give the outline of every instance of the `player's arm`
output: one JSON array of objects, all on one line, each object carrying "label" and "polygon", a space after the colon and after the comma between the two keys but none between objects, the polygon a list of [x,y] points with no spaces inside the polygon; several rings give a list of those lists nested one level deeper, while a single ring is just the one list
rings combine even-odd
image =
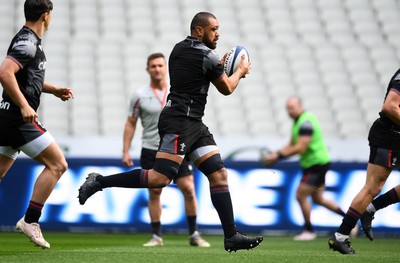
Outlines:
[{"label": "player's arm", "polygon": [[64,101],[69,100],[69,99],[74,97],[72,89],[67,87],[59,87],[49,83],[45,82],[42,90],[43,92],[52,94],[57,97]]},{"label": "player's arm", "polygon": [[382,108],[382,112],[392,121],[397,125],[400,125],[400,92],[396,89],[391,89],[388,94],[386,98]]},{"label": "player's arm", "polygon": [[299,131],[299,135],[296,143],[291,139],[290,143],[283,147],[279,150],[267,156],[264,162],[266,165],[270,166],[276,163],[278,160],[286,158],[297,154],[301,154],[307,151],[310,143],[313,132],[313,126],[311,122],[306,121],[301,124]]},{"label": "player's arm", "polygon": [[293,156],[297,154],[301,154],[305,152],[307,149],[311,140],[311,135],[300,135],[298,138],[297,143],[294,143],[291,139],[291,142],[283,147],[279,150],[270,154],[264,158],[266,159],[262,161],[264,162],[263,163],[268,166],[272,166],[273,165],[280,160],[283,159]]},{"label": "player's arm", "polygon": [[277,154],[281,156],[281,158],[286,158],[297,154],[301,154],[305,152],[307,149],[311,140],[311,135],[309,134],[303,134],[305,135],[300,135],[298,138],[297,143],[294,144],[293,142],[290,144],[289,144],[278,151],[277,150]]},{"label": "player's arm", "polygon": [[124,166],[130,167],[134,165],[134,163],[132,159],[129,151],[130,151],[131,144],[136,128],[137,121],[138,117],[128,117],[125,126],[123,134],[123,151],[122,162]]},{"label": "player's arm", "polygon": [[26,122],[33,122],[38,116],[34,109],[30,106],[28,102],[22,93],[20,89],[17,81],[15,75],[20,69],[20,65],[19,65],[11,59],[7,58],[3,61],[0,67],[0,82],[4,89],[4,90],[14,103],[20,108],[23,120]]},{"label": "player's arm", "polygon": [[[246,61],[244,55],[242,55],[240,64],[238,66],[237,70],[229,77],[224,73],[223,72],[222,76],[212,81],[213,84],[221,94],[225,95],[229,95],[234,92],[234,91],[237,87],[241,78],[245,77],[246,74],[248,74],[251,68],[251,61]],[[224,58],[227,57],[225,53]]]},{"label": "player's arm", "polygon": [[263,157],[265,158],[261,161],[267,166],[272,166],[276,164],[280,159],[283,159],[288,157],[290,156],[283,156],[282,151],[290,148],[292,144],[292,141],[290,141],[290,143],[282,147],[281,150],[269,153],[269,154]]}]

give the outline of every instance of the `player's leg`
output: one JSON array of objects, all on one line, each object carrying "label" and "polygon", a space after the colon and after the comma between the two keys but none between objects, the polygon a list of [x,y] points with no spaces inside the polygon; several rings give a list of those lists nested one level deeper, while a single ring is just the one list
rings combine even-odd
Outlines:
[{"label": "player's leg", "polygon": [[312,196],[313,202],[319,205],[323,206],[331,211],[340,215],[343,216],[345,215],[344,211],[334,202],[331,200],[325,198],[324,196],[326,175],[329,169],[330,164],[328,163],[329,164],[314,166],[314,171],[312,175],[312,180],[314,187],[315,185],[315,190],[312,194]]},{"label": "player's leg", "polygon": [[163,246],[163,243],[161,227],[161,219],[162,209],[161,198],[162,188],[150,188],[148,189],[149,195],[148,206],[151,223],[152,231],[152,237],[150,241],[142,245],[144,246]]},{"label": "player's leg", "polygon": [[13,148],[9,147],[0,146],[0,182],[2,181],[6,174],[13,164],[15,160],[17,155],[17,151],[12,149]]},{"label": "player's leg", "polygon": [[68,166],[64,156],[60,148],[54,140],[47,148],[36,157],[34,159],[43,164],[45,167],[36,180],[34,187],[31,201],[32,200],[39,203],[45,203],[48,198],[53,190],[56,184],[66,170]]},{"label": "player's leg", "polygon": [[[149,195],[148,206],[151,224],[152,232],[152,236],[149,242],[147,242],[142,246],[162,246],[163,244],[162,234],[161,227],[161,219],[162,209],[161,198],[162,188],[149,188],[148,191]],[[140,162],[142,169],[151,169],[154,165],[156,157],[157,152],[158,151],[146,148],[142,148],[140,159]]]},{"label": "player's leg", "polygon": [[301,209],[304,220],[304,229],[302,233],[294,237],[294,240],[300,241],[304,241],[316,239],[316,235],[313,228],[311,221],[311,213],[312,207],[310,203],[308,201],[308,197],[314,193],[315,191],[315,187],[303,181],[299,184],[299,185],[296,192],[296,199]]},{"label": "player's leg", "polygon": [[210,184],[211,200],[219,216],[224,233],[225,239],[224,243],[225,249],[230,252],[240,249],[250,249],[259,245],[263,239],[262,237],[248,237],[237,232],[234,219],[232,203],[227,179],[228,175],[218,149],[211,135],[204,137],[195,143],[193,149],[196,149],[190,153],[190,158],[203,174],[207,176]]},{"label": "player's leg", "polygon": [[320,186],[322,187],[317,188],[315,192],[312,194],[312,198],[314,203],[322,206],[333,212],[342,216],[346,215],[345,214],[343,210],[338,206],[338,204],[331,200],[324,197],[325,188],[327,187],[323,186]]},{"label": "player's leg", "polygon": [[175,180],[176,183],[178,187],[182,193],[184,198],[184,203],[186,216],[189,218],[194,218],[194,223],[193,225],[193,221],[188,220],[189,226],[189,234],[193,234],[193,232],[197,230],[197,227],[195,223],[196,222],[197,210],[197,202],[194,184],[193,176],[191,173],[190,175],[182,176],[176,179]]},{"label": "player's leg", "polygon": [[352,247],[348,239],[351,231],[355,226],[368,205],[373,199],[373,198],[379,194],[383,186],[391,172],[392,169],[371,163],[368,163],[367,170],[367,176],[365,185],[363,187],[353,200],[339,228],[335,234],[330,238],[328,243],[331,249],[336,250],[343,254],[354,254],[355,252]]},{"label": "player's leg", "polygon": [[149,170],[143,169],[136,169],[126,172],[104,176],[97,173],[90,173],[85,182],[80,186],[78,196],[80,204],[83,205],[89,197],[105,188],[113,187],[134,188],[161,188],[167,186],[177,174],[180,165],[184,157],[178,155],[164,152],[157,152],[154,168]]},{"label": "player's leg", "polygon": [[197,202],[193,176],[191,167],[186,160],[184,160],[175,179],[175,181],[178,186],[184,197],[185,212],[187,219],[189,234],[189,243],[191,246],[206,247],[210,247],[210,244],[202,238],[197,228]]},{"label": "player's leg", "polygon": [[[343,217],[345,216],[345,212],[338,206],[338,204],[331,200],[324,197],[325,187],[326,186],[320,186],[322,187],[317,187],[315,192],[312,194],[312,198],[314,203],[320,205],[337,214]],[[351,230],[350,235],[352,237],[356,237],[358,233],[359,229],[358,225],[356,224],[354,228]]]},{"label": "player's leg", "polygon": [[17,222],[17,229],[24,233],[26,235],[38,246],[45,248],[49,248],[50,244],[44,239],[38,224],[42,209],[44,205],[58,181],[67,168],[67,163],[61,150],[50,134],[47,132],[37,138],[19,148],[24,152],[24,153],[44,165],[44,169],[43,170],[36,179],[30,201],[24,217]]}]

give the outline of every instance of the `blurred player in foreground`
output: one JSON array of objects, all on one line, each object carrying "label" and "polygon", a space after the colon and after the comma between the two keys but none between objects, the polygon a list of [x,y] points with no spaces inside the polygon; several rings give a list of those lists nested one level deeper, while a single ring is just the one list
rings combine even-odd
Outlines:
[{"label": "blurred player in foreground", "polygon": [[[129,152],[132,140],[134,136],[138,119],[140,118],[143,126],[141,158],[141,165],[142,169],[149,169],[153,168],[159,143],[158,127],[157,126],[160,113],[165,104],[169,88],[166,77],[167,71],[167,67],[164,55],[161,53],[153,53],[148,57],[146,69],[150,77],[150,83],[133,93],[130,101],[129,110],[129,114],[125,126],[123,138],[123,154],[122,161],[125,166],[132,167],[134,164]],[[183,194],[185,202],[185,209],[189,230],[189,242],[191,246],[208,247],[211,245],[203,239],[197,230],[196,217],[197,219],[197,203],[192,170],[190,164],[184,159],[174,180]],[[163,246],[161,226],[161,221],[162,205],[160,199],[162,188],[149,188],[149,200],[148,205],[152,228],[152,237],[150,241],[144,244],[144,246]]]},{"label": "blurred player in foreground", "polygon": [[[360,218],[367,237],[373,216],[371,213],[375,209],[379,209],[391,204],[399,202],[398,186],[383,195],[372,201],[381,191],[386,181],[393,169],[400,169],[400,69],[395,72],[390,81],[384,99],[383,105],[379,114],[380,116],[371,126],[368,137],[370,152],[365,185],[354,198],[343,220],[336,233],[329,239],[328,243],[330,248],[344,254],[354,254],[355,250],[353,249],[349,240],[350,229],[355,226]],[[373,238],[372,233],[370,239]]]},{"label": "blurred player in foreground", "polygon": [[20,151],[44,165],[44,169],[36,180],[29,205],[25,214],[17,223],[16,228],[30,238],[34,244],[43,248],[50,248],[50,244],[43,237],[38,223],[44,204],[58,181],[67,168],[67,163],[62,152],[52,136],[41,124],[38,120],[37,110],[42,92],[50,93],[64,101],[73,97],[72,89],[63,88],[44,82],[46,59],[41,43],[42,36],[48,28],[51,20],[53,5],[50,0],[27,0],[24,4],[26,23],[18,33],[14,36],[8,50],[7,55],[0,67],[0,81],[4,89],[0,109],[0,182],[11,167]]},{"label": "blurred player in foreground", "polygon": [[[311,213],[312,207],[308,200],[311,195],[313,202],[326,208],[344,217],[345,214],[335,202],[324,198],[323,194],[325,190],[325,180],[326,174],[329,169],[330,161],[328,150],[324,141],[322,131],[315,115],[308,111],[304,111],[300,98],[293,96],[287,100],[286,108],[290,118],[294,120],[291,133],[291,139],[289,143],[277,151],[265,156],[264,163],[268,166],[272,166],[279,160],[298,154],[300,155],[300,165],[303,170],[303,175],[300,183],[297,189],[296,198],[300,206],[305,221],[303,233],[295,236],[293,240],[302,241],[314,240],[316,237],[311,221]],[[354,228],[354,234],[355,236],[358,228]]]},{"label": "blurred player in foreground", "polygon": [[210,185],[211,200],[218,213],[224,233],[224,249],[229,252],[241,249],[251,249],[259,245],[263,240],[262,236],[250,237],[237,231],[235,224],[231,199],[228,184],[228,174],[220,155],[219,150],[207,126],[202,122],[210,83],[211,81],[219,92],[225,95],[231,94],[237,87],[240,80],[250,71],[251,63],[244,60],[244,55],[237,69],[229,78],[224,72],[223,63],[219,58],[215,51],[219,37],[219,22],[213,14],[206,12],[200,12],[194,16],[190,25],[191,35],[175,45],[169,58],[170,90],[165,107],[161,113],[158,125],[161,140],[154,167],[150,170],[138,169],[124,173],[106,176],[95,173],[90,174],[79,190],[79,201],[83,205],[88,198],[98,191],[108,187],[149,188],[165,187],[174,179],[185,156],[189,157],[196,167],[208,178]]}]

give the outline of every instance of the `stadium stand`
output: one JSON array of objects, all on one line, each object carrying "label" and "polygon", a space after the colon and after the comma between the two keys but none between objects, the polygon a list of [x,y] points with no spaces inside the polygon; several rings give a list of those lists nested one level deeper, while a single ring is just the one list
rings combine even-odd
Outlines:
[{"label": "stadium stand", "polygon": [[[147,77],[143,70],[149,52],[162,51],[168,56],[174,44],[189,34],[189,23],[194,14],[200,11],[212,11],[221,23],[219,44],[217,51],[221,56],[234,45],[241,44],[248,48],[254,69],[242,83],[236,93],[227,97],[221,96],[211,87],[208,109],[204,118],[215,134],[225,136],[229,135],[251,137],[288,136],[290,121],[284,109],[286,99],[291,95],[298,95],[302,97],[307,108],[316,113],[328,137],[348,139],[355,137],[365,137],[372,122],[377,116],[389,78],[400,65],[400,0],[220,0],[216,1],[174,0],[64,0],[55,2],[52,28],[45,36],[43,43],[48,58],[47,77],[49,81],[73,87],[76,95],[74,102],[61,104],[46,94],[40,110],[42,122],[56,135],[76,136],[83,135],[121,135],[126,116],[128,100],[132,91],[146,83]],[[0,55],[4,56],[10,39],[25,21],[22,15],[23,0],[0,0]]]}]

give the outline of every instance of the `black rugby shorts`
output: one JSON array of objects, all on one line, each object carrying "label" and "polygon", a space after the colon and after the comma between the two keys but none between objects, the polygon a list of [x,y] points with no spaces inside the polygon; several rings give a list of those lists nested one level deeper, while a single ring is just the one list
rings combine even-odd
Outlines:
[{"label": "black rugby shorts", "polygon": [[324,186],[325,184],[325,180],[326,174],[329,169],[330,164],[328,163],[329,164],[319,165],[315,165],[308,168],[303,169],[303,175],[301,181],[301,183],[305,183],[312,186],[319,187]]}]

